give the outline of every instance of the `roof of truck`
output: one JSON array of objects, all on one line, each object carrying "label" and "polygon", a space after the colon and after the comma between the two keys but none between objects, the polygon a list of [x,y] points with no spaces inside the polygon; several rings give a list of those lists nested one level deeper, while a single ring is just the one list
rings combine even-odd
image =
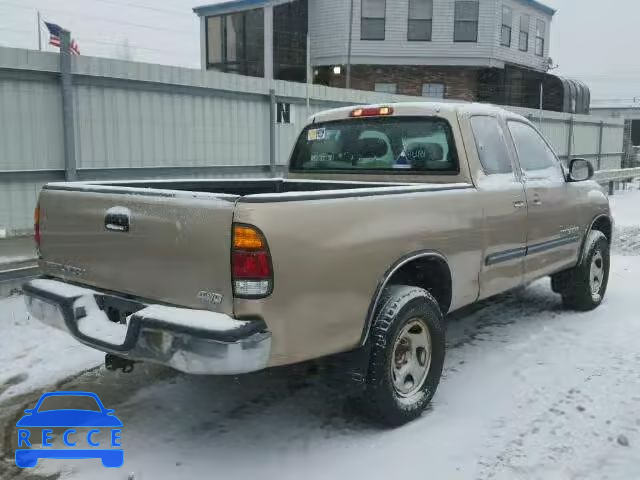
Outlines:
[{"label": "roof of truck", "polygon": [[310,117],[309,123],[341,120],[349,118],[352,111],[362,108],[373,108],[392,107],[395,116],[405,116],[428,115],[439,116],[445,114],[455,114],[460,113],[494,115],[508,113],[511,115],[515,114],[497,106],[489,104],[462,102],[402,102],[398,103],[384,103],[368,105],[357,105],[333,109],[320,112]]}]

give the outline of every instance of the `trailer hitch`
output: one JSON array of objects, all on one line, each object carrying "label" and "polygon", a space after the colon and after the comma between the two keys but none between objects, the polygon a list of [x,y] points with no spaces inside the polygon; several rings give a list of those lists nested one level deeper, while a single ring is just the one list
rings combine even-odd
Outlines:
[{"label": "trailer hitch", "polygon": [[120,370],[124,373],[129,373],[133,371],[135,362],[112,354],[108,352],[105,356],[105,369],[112,371]]}]

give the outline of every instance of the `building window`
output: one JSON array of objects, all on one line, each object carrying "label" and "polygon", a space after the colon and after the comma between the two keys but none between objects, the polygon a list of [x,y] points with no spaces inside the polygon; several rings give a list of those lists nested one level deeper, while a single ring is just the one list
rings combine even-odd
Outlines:
[{"label": "building window", "polygon": [[526,14],[522,14],[520,18],[519,48],[520,51],[527,52],[529,48],[529,38],[530,20],[530,16]]},{"label": "building window", "polygon": [[397,92],[397,84],[393,83],[375,83],[375,91],[381,93],[396,94]]},{"label": "building window", "polygon": [[262,9],[256,9],[243,12],[220,16],[207,18],[207,68],[246,75],[260,77],[264,76],[264,13]]},{"label": "building window", "polygon": [[307,77],[306,66],[307,32],[308,4],[306,0],[285,3],[274,7],[273,23],[274,27],[274,78],[280,80],[305,82]]},{"label": "building window", "polygon": [[444,99],[445,94],[445,85],[441,83],[425,83],[422,87],[422,95],[423,97]]},{"label": "building window", "polygon": [[431,41],[433,9],[433,0],[409,0],[408,27],[408,41]]},{"label": "building window", "polygon": [[508,47],[512,46],[511,45],[512,33],[512,9],[507,6],[503,6],[502,13],[502,18],[501,41],[501,45]]},{"label": "building window", "polygon": [[385,20],[386,0],[362,0],[361,19],[361,40],[385,40]]},{"label": "building window", "polygon": [[478,1],[462,0],[455,0],[455,7],[454,32],[454,42],[477,42],[478,32],[479,3]]},{"label": "building window", "polygon": [[546,26],[544,21],[538,19],[536,23],[536,35],[535,54],[539,56],[544,56],[545,48],[545,40]]}]

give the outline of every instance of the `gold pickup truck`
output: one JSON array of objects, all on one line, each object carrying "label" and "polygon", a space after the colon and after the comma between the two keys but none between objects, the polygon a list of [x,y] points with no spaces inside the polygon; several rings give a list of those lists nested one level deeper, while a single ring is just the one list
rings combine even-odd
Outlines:
[{"label": "gold pickup truck", "polygon": [[85,344],[108,353],[107,364],[126,367],[134,360],[160,363],[188,373],[233,375],[340,354],[353,359],[350,369],[362,385],[363,410],[386,424],[399,425],[420,415],[436,391],[445,358],[445,314],[548,275],[567,308],[591,310],[602,302],[607,286],[612,223],[607,197],[592,179],[593,169],[585,159],[573,159],[565,167],[532,123],[520,116],[492,106],[471,104],[403,103],[335,109],[314,115],[297,140],[285,178],[254,180],[179,180],[54,183],[44,186],[36,213],[36,233],[43,276],[24,285],[26,301],[32,315],[47,324],[65,330]]}]

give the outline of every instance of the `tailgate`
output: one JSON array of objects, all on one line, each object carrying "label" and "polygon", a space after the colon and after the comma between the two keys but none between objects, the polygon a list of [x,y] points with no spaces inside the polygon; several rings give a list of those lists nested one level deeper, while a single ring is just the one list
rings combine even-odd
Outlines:
[{"label": "tailgate", "polygon": [[231,314],[233,307],[231,285],[230,262],[231,235],[235,197],[187,192],[155,192],[151,190],[103,191],[87,189],[53,189],[45,187],[40,196],[41,263],[44,273],[70,281],[120,293],[130,294],[145,299],[187,307],[205,309]]}]

